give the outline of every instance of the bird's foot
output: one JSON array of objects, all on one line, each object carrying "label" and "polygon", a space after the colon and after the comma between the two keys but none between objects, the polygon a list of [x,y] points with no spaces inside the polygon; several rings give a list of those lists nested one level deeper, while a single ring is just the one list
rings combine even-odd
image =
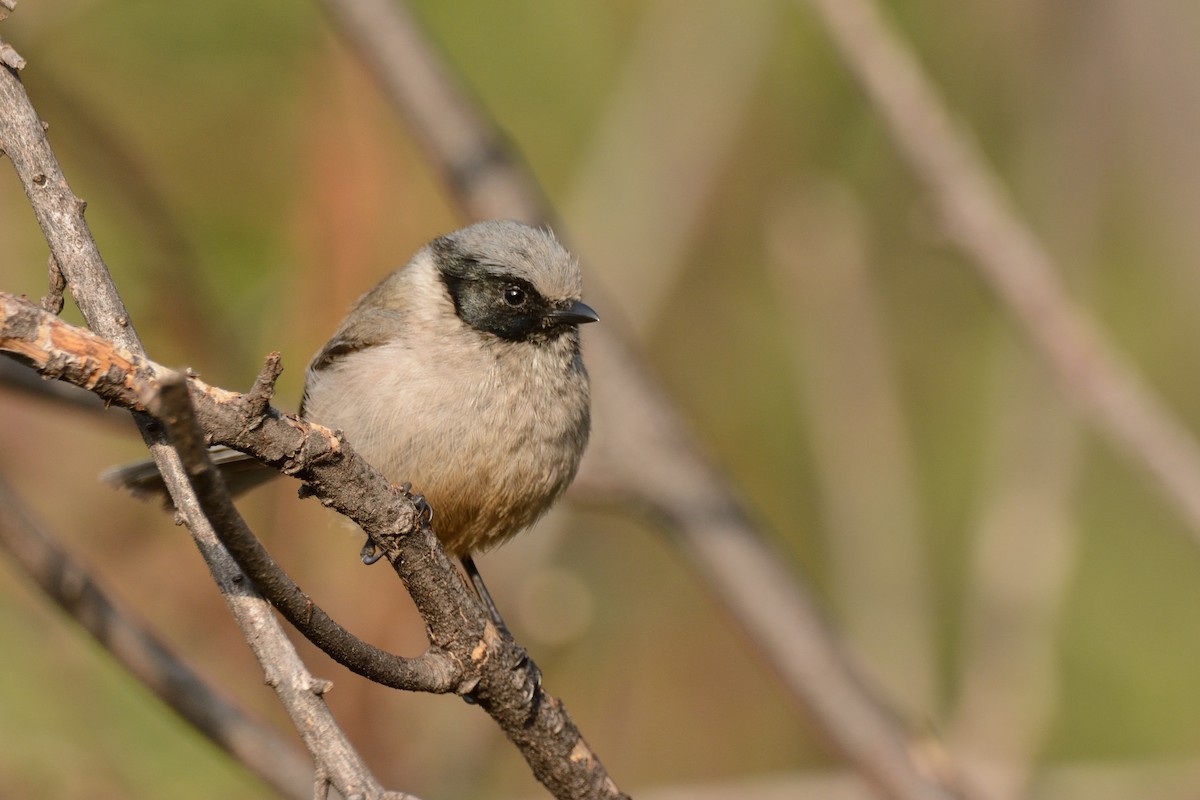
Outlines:
[{"label": "bird's foot", "polygon": [[523,648],[520,648],[521,656],[519,660],[512,668],[514,677],[522,682],[524,686],[524,705],[530,705],[541,690],[542,686],[542,671]]},{"label": "bird's foot", "polygon": [[403,482],[398,488],[405,497],[412,501],[418,512],[418,518],[424,526],[432,523],[434,512],[433,508],[422,494],[412,492],[412,486],[410,482]]},{"label": "bird's foot", "polygon": [[[523,647],[510,642],[505,645],[498,645],[510,654],[515,652],[516,658],[508,669],[512,686],[521,690],[522,696],[521,705],[525,707],[533,707],[542,690],[542,672]],[[468,691],[461,691],[461,698],[469,705],[478,705],[480,701],[476,694],[479,684],[473,684]]]},{"label": "bird's foot", "polygon": [[363,564],[368,566],[372,565],[381,559],[385,554],[381,551],[369,537],[364,544],[360,552],[360,557]]},{"label": "bird's foot", "polygon": [[[418,514],[418,522],[423,526],[428,526],[433,520],[433,509],[423,495],[413,493],[411,483],[406,482],[395,487],[416,506]],[[360,557],[363,563],[367,565],[374,564],[383,557],[383,553],[369,537],[360,551]]]}]

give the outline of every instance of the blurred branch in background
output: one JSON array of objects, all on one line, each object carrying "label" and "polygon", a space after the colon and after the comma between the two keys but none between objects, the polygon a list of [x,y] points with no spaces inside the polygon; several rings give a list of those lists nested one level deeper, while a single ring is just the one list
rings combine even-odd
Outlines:
[{"label": "blurred branch in background", "polygon": [[1070,510],[1081,467],[1082,433],[1063,402],[1041,378],[1041,366],[1011,347],[996,363],[991,454],[995,454],[991,479],[985,489],[973,540],[963,623],[962,687],[953,718],[946,728],[956,751],[976,767],[1000,797],[1029,797],[1035,765],[1048,736],[1060,683],[1055,648],[1056,636],[1076,558],[1078,531]]},{"label": "blurred branch in background", "polygon": [[1056,375],[1065,394],[1091,419],[1093,425],[1130,459],[1144,467],[1186,520],[1194,537],[1200,540],[1200,450],[1192,433],[1178,421],[1127,360],[1120,356],[1088,313],[1069,299],[1052,258],[1009,202],[1007,194],[912,53],[871,0],[808,0],[849,68],[887,124],[901,153],[927,188],[950,237],[959,245]]},{"label": "blurred branch in background", "polygon": [[440,54],[419,28],[405,4],[388,0],[324,0],[322,4],[358,53],[366,61],[443,176],[447,186],[468,217],[473,219],[508,218],[533,223],[545,220],[549,213],[539,186],[529,180],[519,156],[499,130],[484,117],[443,62]]},{"label": "blurred branch in background", "polygon": [[918,718],[936,706],[935,639],[933,629],[932,578],[920,534],[922,529],[915,466],[887,341],[887,325],[869,267],[868,239],[859,205],[844,186],[815,186],[782,200],[775,217],[766,221],[780,316],[789,320],[795,330],[797,384],[804,388],[821,493],[836,618],[875,682],[901,701],[909,717]]},{"label": "blurred branch in background", "polygon": [[116,413],[107,414],[104,402],[91,393],[71,385],[45,379],[13,359],[5,357],[0,359],[0,388],[19,392],[41,400],[50,400],[76,410],[92,414],[94,419],[102,419],[128,428],[128,415]]}]

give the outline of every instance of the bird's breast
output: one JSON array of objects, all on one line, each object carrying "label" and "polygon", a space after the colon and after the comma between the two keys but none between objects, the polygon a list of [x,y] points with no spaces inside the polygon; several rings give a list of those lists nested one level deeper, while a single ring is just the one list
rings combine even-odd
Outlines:
[{"label": "bird's breast", "polygon": [[306,417],[344,431],[352,446],[395,483],[409,482],[433,506],[433,526],[449,552],[461,554],[495,545],[534,522],[564,490],[575,474],[587,439],[589,422],[587,377],[577,359],[524,345],[495,349],[446,348],[433,352],[395,343],[353,353],[309,383]]}]

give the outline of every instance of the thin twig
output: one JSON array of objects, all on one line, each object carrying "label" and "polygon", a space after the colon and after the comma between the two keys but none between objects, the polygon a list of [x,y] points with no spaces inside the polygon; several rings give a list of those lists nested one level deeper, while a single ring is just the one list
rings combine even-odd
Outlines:
[{"label": "thin twig", "polygon": [[[284,636],[264,642],[251,642],[251,646],[267,669],[267,682],[285,699],[289,712],[302,714],[293,720],[328,781],[349,796],[360,793],[365,797],[377,798],[410,797],[385,791],[368,771],[351,744],[327,712],[323,696],[332,686],[330,682],[314,678],[303,666]],[[216,531],[221,531],[226,518],[210,516],[209,511],[229,515],[232,505],[204,445],[205,435],[201,430],[194,414],[185,377],[179,373],[157,370],[157,381],[133,387],[145,397],[148,408],[162,424],[180,459],[205,521]],[[202,548],[208,561],[226,557],[225,550],[203,543]],[[254,585],[239,580],[241,595],[258,596]]]},{"label": "thin twig", "polygon": [[26,65],[26,60],[10,45],[6,42],[0,40],[0,65],[15,70],[22,70]]},{"label": "thin twig", "polygon": [[1200,447],[1192,433],[1176,418],[1101,331],[1089,314],[1069,298],[1053,259],[1012,206],[1005,191],[961,123],[954,118],[929,77],[872,0],[808,0],[844,59],[889,127],[899,151],[926,186],[952,237],[1057,377],[1065,393],[1113,445],[1146,470],[1188,524],[1194,537],[1200,542]]},{"label": "thin twig", "polygon": [[[358,674],[392,688],[437,693],[453,691],[461,682],[461,672],[451,658],[435,647],[418,658],[404,658],[382,650],[354,636],[316,605],[278,565],[250,530],[231,500],[219,471],[214,467],[201,438],[182,438],[191,431],[193,414],[185,382],[180,374],[159,379],[161,407],[154,413],[161,418],[165,414],[169,437],[179,452],[206,518],[211,522],[221,542],[241,568],[276,609],[309,640],[332,658]],[[253,390],[244,397],[264,415],[273,380],[264,381],[261,375]],[[277,375],[278,355],[273,353],[264,370],[264,375]],[[168,421],[173,421],[175,430],[172,435]]]},{"label": "thin twig", "polygon": [[[0,148],[12,162],[51,251],[68,282],[74,300],[92,329],[135,358],[144,351],[83,216],[86,204],[74,195],[45,136],[45,129],[15,73],[0,68]],[[372,796],[381,796],[374,779],[356,757],[326,760],[325,745],[335,746],[343,736],[324,703],[310,691],[314,684],[267,604],[253,589],[222,547],[201,512],[176,453],[162,443],[151,419],[141,412],[133,415],[164,477],[177,509],[185,517],[220,590],[307,747],[335,778],[334,783],[344,796],[372,789]],[[92,385],[107,383],[100,375]]]},{"label": "thin twig", "polygon": [[[817,603],[783,566],[787,561],[769,547],[719,470],[709,460],[634,348],[620,337],[613,323],[589,333],[587,343],[597,430],[576,486],[607,499],[631,499],[666,522],[673,539],[776,671],[791,694],[858,769],[889,796],[916,800],[966,796],[944,754],[925,759],[937,746],[909,732],[859,673],[826,623]],[[326,0],[322,3],[412,124],[467,216],[510,217],[541,225],[551,221],[538,186],[526,169],[494,144],[503,138],[471,100],[415,24],[404,4],[389,0]]]},{"label": "thin twig", "polygon": [[43,592],[93,636],[126,670],[199,731],[231,754],[281,795],[297,798],[309,797],[311,763],[307,756],[269,727],[226,700],[142,624],[110,598],[92,576],[38,522],[5,479],[0,476],[0,545]]}]

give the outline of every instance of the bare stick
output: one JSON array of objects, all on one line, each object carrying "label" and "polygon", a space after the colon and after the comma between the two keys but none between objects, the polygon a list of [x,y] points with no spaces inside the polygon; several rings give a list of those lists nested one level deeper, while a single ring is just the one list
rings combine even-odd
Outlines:
[{"label": "bare stick", "polygon": [[[251,647],[267,669],[266,680],[282,698],[306,744],[321,766],[317,773],[346,796],[360,792],[369,797],[409,797],[384,791],[367,769],[349,741],[333,721],[325,706],[323,695],[332,685],[329,681],[312,678],[285,637],[280,635],[250,641]],[[219,514],[231,514],[232,505],[204,445],[204,436],[193,413],[185,378],[179,373],[163,372],[155,385],[138,387],[143,396],[149,393],[148,404],[155,417],[161,421],[180,457],[205,519],[220,531],[224,520]],[[198,535],[197,540],[208,562],[229,557],[224,549]],[[238,594],[258,598],[254,585],[239,581]],[[274,623],[274,617],[253,619],[260,632],[267,622]],[[222,588],[228,599],[232,592]],[[213,576],[221,579],[216,569]]]},{"label": "bare stick", "polygon": [[[597,419],[614,421],[593,442],[576,487],[608,501],[631,498],[669,524],[669,532],[713,592],[724,603],[791,692],[831,740],[876,786],[892,797],[918,799],[964,797],[953,766],[937,746],[910,733],[865,681],[825,622],[817,603],[783,566],[787,561],[768,546],[724,477],[705,456],[674,407],[650,375],[638,353],[620,337],[614,325],[606,324],[603,330],[588,331],[587,345]],[[324,0],[324,5],[417,131],[432,162],[442,171],[463,210],[472,217],[503,216],[540,224],[550,221],[542,196],[529,172],[495,143],[503,140],[492,122],[478,109],[414,23],[406,7],[394,0]]]},{"label": "bare stick", "polygon": [[[23,69],[26,64],[25,59],[10,45],[0,40],[0,65],[15,70]],[[1,20],[7,13],[0,13]]]},{"label": "bare stick", "polygon": [[900,152],[926,186],[951,235],[1058,378],[1064,392],[1114,446],[1147,471],[1200,540],[1200,450],[1192,433],[1180,423],[1107,339],[1089,315],[1069,298],[1051,256],[1014,210],[1004,190],[962,125],[954,119],[928,76],[871,0],[808,0],[842,56],[889,127]]},{"label": "bare stick", "polygon": [[0,148],[13,164],[59,269],[66,278],[76,302],[92,329],[124,348],[138,353],[141,348],[125,307],[117,293],[83,215],[86,204],[73,193],[46,138],[44,125],[33,108],[17,75],[9,70],[0,68]]},{"label": "bare stick", "polygon": [[[352,635],[317,606],[276,563],[250,530],[232,502],[220,474],[209,457],[202,436],[198,432],[185,381],[181,374],[175,373],[160,378],[154,414],[162,421],[170,439],[179,453],[205,516],[212,524],[222,544],[255,585],[287,620],[325,653],[357,673],[387,686],[411,691],[446,692],[456,688],[460,674],[450,658],[435,648],[418,658],[406,659],[381,650]],[[261,396],[253,392],[247,396],[253,403]]]},{"label": "bare stick", "polygon": [[[353,519],[377,544],[404,582],[425,622],[433,645],[448,656],[457,668],[453,690],[470,696],[491,715],[520,750],[536,776],[559,798],[623,798],[620,792],[559,701],[542,690],[537,671],[517,644],[500,636],[477,597],[470,591],[407,495],[360,458],[340,436],[319,425],[282,414],[268,405],[271,361],[252,392],[243,395],[212,387],[192,377],[187,382],[193,408],[184,410],[177,393],[162,400],[162,388],[179,384],[178,375],[142,357],[120,351],[93,333],[68,324],[20,298],[0,292],[0,351],[16,355],[46,376],[82,385],[114,404],[161,415],[174,433],[173,440],[185,455],[180,472],[202,487],[191,509],[182,509],[186,519],[212,520],[228,535],[225,511],[202,506],[213,501],[213,489],[203,487],[211,470],[200,444],[217,443],[236,447],[301,480],[320,501]],[[220,584],[232,606],[237,595],[259,597],[237,569],[231,583]],[[197,537],[207,560],[230,557],[213,536]],[[268,679],[276,677],[275,664],[288,663],[289,654],[257,653],[268,668]],[[327,769],[330,752],[342,753],[339,745],[307,742]],[[303,709],[304,692],[285,699],[287,707]],[[252,629],[259,631],[269,623],[252,619]],[[200,425],[194,432],[189,424],[193,410]],[[337,730],[321,732],[322,737],[340,737]],[[345,775],[334,784],[341,790],[347,784]],[[287,644],[271,637],[267,641],[273,647]],[[172,494],[177,506],[188,497]]]},{"label": "bare stick", "polygon": [[[375,797],[383,796],[378,784],[348,747],[335,750],[345,758],[331,756],[343,735],[322,701],[312,690],[317,684],[308,674],[266,603],[252,588],[217,540],[189,484],[177,454],[161,443],[149,417],[139,413],[134,416],[169,488],[177,509],[185,518],[228,605],[304,741],[343,796],[359,792]],[[120,357],[136,360],[143,349],[82,214],[86,205],[73,194],[45,137],[44,128],[15,73],[0,68],[0,146],[14,166],[53,255],[83,315],[92,329],[124,349]],[[93,386],[121,380],[96,375]]]},{"label": "bare stick", "polygon": [[[148,402],[163,403],[154,381],[169,374],[144,358],[141,346],[83,217],[85,204],[73,195],[45,138],[42,125],[15,75],[0,69],[0,148],[10,155],[55,259],[88,323],[100,335],[125,348],[125,353],[77,328],[64,336],[86,343],[76,362],[35,339],[50,330],[61,334],[69,326],[27,304],[15,313],[19,321],[7,332],[22,358],[37,363],[39,352],[52,359],[42,364],[43,375],[84,377],[76,383],[93,390],[110,390],[133,410],[177,509],[187,523],[234,615],[315,759],[320,773],[344,795],[381,796],[378,786],[348,744],[319,696],[323,685],[309,677],[267,606],[219,542],[186,466],[144,413]],[[241,447],[284,471],[304,479],[320,501],[352,517],[377,542],[404,581],[427,624],[433,645],[457,652],[461,664],[469,665],[473,687],[463,686],[520,749],[538,779],[560,798],[624,798],[559,702],[542,691],[535,667],[513,641],[500,639],[429,529],[421,526],[411,498],[395,490],[328,430],[286,419],[267,405],[268,388],[257,386],[245,402],[218,404],[216,397],[234,401],[238,396],[216,390],[195,393],[205,438]],[[194,427],[182,423],[175,436],[187,446],[198,444]],[[169,405],[160,411],[191,420],[191,414]],[[112,366],[119,362],[129,367],[124,373]]]},{"label": "bare stick", "polygon": [[267,725],[252,718],[213,689],[141,623],[109,597],[88,572],[42,527],[5,479],[0,476],[0,545],[45,593],[113,655],[135,678],[217,745],[230,753],[282,796],[301,798],[310,796],[311,763],[305,754]]}]

